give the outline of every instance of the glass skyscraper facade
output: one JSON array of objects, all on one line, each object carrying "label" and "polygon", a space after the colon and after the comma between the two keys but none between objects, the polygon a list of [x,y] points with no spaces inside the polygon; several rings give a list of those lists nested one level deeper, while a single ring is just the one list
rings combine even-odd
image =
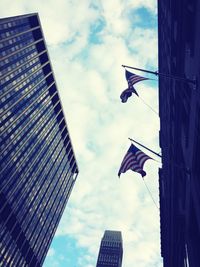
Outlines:
[{"label": "glass skyscraper facade", "polygon": [[1,152],[0,159],[0,266],[41,266],[48,250],[78,174],[78,168],[72,146],[50,62],[38,15],[33,14],[0,19],[0,97],[0,125],[1,131],[0,148]]},{"label": "glass skyscraper facade", "polygon": [[122,265],[123,250],[122,243],[122,236],[120,231],[116,231],[106,230],[102,239],[101,242],[98,258],[96,267],[121,267]]}]

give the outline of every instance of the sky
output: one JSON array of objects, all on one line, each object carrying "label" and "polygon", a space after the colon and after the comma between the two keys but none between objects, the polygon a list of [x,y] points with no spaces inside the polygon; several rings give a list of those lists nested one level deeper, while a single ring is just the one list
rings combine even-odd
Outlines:
[{"label": "sky", "polygon": [[[79,169],[79,174],[67,205],[44,263],[44,267],[92,267],[96,266],[100,242],[105,230],[118,230],[122,232],[124,254],[123,255],[123,267],[162,267],[162,260],[160,254],[160,235],[159,212],[139,174],[128,170],[119,180],[117,175],[121,162],[131,143],[129,137],[138,141],[156,151],[160,152],[158,137],[159,133],[159,116],[143,103],[143,100],[158,112],[158,84],[154,76],[152,81],[147,80],[134,85],[140,97],[134,95],[125,103],[121,103],[119,96],[123,90],[127,88],[124,69],[121,64],[157,71],[158,65],[157,40],[157,8],[155,0],[47,0],[41,1],[37,0],[0,0],[0,16],[4,17],[38,12],[39,14],[51,62]],[[159,205],[158,178],[158,169],[161,165],[158,161],[148,160],[144,168],[147,173],[145,181],[157,205]],[[157,157],[144,150],[143,151],[159,161]],[[139,75],[146,75],[140,72],[135,71]]]}]

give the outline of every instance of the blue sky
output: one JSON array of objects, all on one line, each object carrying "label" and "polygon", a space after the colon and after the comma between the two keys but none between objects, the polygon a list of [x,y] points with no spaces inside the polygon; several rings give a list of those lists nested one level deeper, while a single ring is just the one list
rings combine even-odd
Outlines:
[{"label": "blue sky", "polygon": [[[36,0],[0,0],[0,13],[3,17],[35,12],[39,13],[40,18],[59,92],[79,167],[80,172],[64,213],[45,261],[44,267],[94,267],[97,259],[99,246],[104,230],[122,230],[124,252],[123,267],[136,267],[162,266],[160,254],[160,238],[159,213],[149,195],[139,174],[129,171],[118,179],[117,173],[122,159],[130,144],[128,137],[133,138],[159,152],[158,138],[159,128],[159,118],[141,100],[134,95],[125,105],[120,102],[119,96],[127,85],[122,64],[157,70],[157,9],[155,0],[61,0],[46,0],[42,1]],[[158,110],[158,85],[156,81],[142,81],[135,86],[140,96],[156,110]],[[159,163],[150,160],[145,163],[145,169],[147,173],[145,180],[158,204],[158,171]],[[144,73],[135,72],[140,75]]]}]

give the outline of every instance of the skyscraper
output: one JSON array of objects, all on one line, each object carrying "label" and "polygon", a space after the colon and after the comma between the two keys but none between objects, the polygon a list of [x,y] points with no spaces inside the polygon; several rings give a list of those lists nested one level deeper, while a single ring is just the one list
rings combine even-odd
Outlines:
[{"label": "skyscraper", "polygon": [[123,248],[122,245],[122,236],[120,231],[114,231],[106,230],[102,239],[99,252],[97,263],[96,267],[121,267],[122,265]]},{"label": "skyscraper", "polygon": [[42,266],[45,257],[69,197],[78,173],[78,169],[65,119],[47,50],[38,15],[33,14],[0,19],[0,70],[1,100],[0,105],[1,119],[0,123],[1,133],[0,148],[1,152],[0,159],[0,266]]},{"label": "skyscraper", "polygon": [[[183,80],[177,79],[159,78],[159,105],[160,127],[160,144],[162,151],[162,167],[159,172],[160,198],[161,251],[164,267],[200,267],[200,261],[200,163],[199,159],[200,143],[200,66],[199,62],[200,30],[200,19],[199,15],[200,5],[200,1],[192,0],[177,1],[169,0],[158,1],[158,26],[159,48],[159,72],[183,78]],[[196,85],[192,82],[195,78],[197,82]]]}]

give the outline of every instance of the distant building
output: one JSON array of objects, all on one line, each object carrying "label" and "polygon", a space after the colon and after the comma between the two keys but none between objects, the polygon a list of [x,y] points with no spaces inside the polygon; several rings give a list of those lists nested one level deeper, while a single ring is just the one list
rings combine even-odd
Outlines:
[{"label": "distant building", "polygon": [[69,197],[78,173],[78,169],[68,131],[55,81],[39,19],[37,14],[31,14],[22,16],[0,19],[0,83],[1,87],[0,96],[0,121],[1,133],[0,148],[1,152],[0,159],[0,266],[14,266],[18,267],[29,266],[37,267],[42,265]]},{"label": "distant building", "polygon": [[120,231],[112,231],[106,230],[102,239],[99,252],[97,263],[96,267],[121,267],[122,265],[123,248],[122,245],[122,236]]},{"label": "distant building", "polygon": [[158,1],[158,27],[159,49],[159,72],[186,78],[197,80],[197,86],[190,82],[164,78],[159,78],[159,110],[161,127],[160,128],[160,146],[162,149],[162,159],[163,165],[159,172],[160,194],[160,211],[161,233],[161,254],[163,258],[164,267],[200,267],[200,158],[200,85],[200,18],[199,14],[200,10],[200,1],[194,0],[173,1],[173,0]]}]

